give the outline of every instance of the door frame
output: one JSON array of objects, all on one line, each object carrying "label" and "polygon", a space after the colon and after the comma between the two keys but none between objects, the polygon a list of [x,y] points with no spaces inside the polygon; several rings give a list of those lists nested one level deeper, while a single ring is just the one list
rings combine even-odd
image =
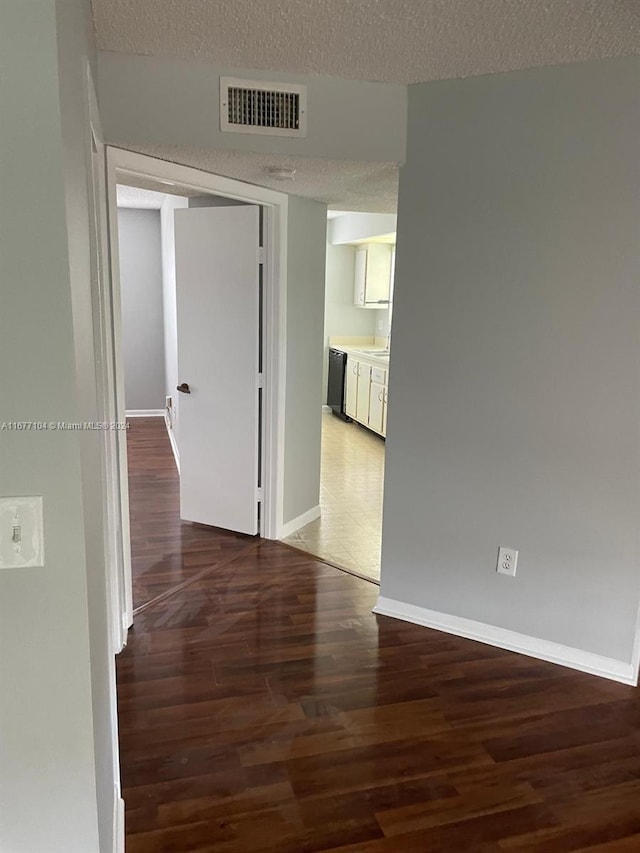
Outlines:
[{"label": "door frame", "polygon": [[[287,246],[288,196],[283,193],[123,149],[106,146],[107,196],[106,200],[109,237],[110,287],[97,297],[108,301],[102,307],[113,350],[112,369],[99,379],[108,386],[103,391],[115,398],[115,421],[122,424],[126,419],[122,333],[121,292],[118,239],[117,184],[146,179],[166,184],[168,194],[173,185],[192,187],[194,194],[208,193],[259,205],[263,208],[263,287],[264,301],[263,334],[262,489],[260,537],[277,540],[282,536],[284,510],[284,453],[285,431]],[[117,458],[108,459],[110,483],[116,485],[120,498],[117,506],[110,507],[119,516],[110,520],[112,529],[120,531],[122,560],[116,570],[122,574],[113,586],[124,591],[118,602],[123,646],[126,641],[126,632],[133,623],[132,587],[126,430],[116,430]]]}]

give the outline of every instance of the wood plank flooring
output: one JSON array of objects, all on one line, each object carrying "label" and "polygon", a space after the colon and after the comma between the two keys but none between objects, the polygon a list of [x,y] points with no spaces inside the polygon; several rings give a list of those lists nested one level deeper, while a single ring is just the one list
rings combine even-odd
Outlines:
[{"label": "wood plank flooring", "polygon": [[222,562],[243,550],[255,540],[251,537],[219,530],[212,536],[212,529],[181,522],[179,515],[179,478],[163,419],[158,417],[128,419],[127,446],[129,478],[132,555],[133,608],[145,606],[157,597],[164,595],[215,563]]},{"label": "wood plank flooring", "polygon": [[[198,529],[196,547],[185,529],[163,549],[160,531],[175,530],[166,503],[153,493],[165,487],[151,439],[145,487],[132,491],[138,545],[145,543],[155,554],[171,553],[171,566],[184,566],[180,543],[197,553],[198,572],[182,579],[190,582],[137,614],[127,647],[117,660],[123,794],[126,805],[127,853],[267,853],[466,853],[565,853],[572,851],[627,853],[640,850],[640,701],[636,690],[479,644],[370,613],[378,588],[277,543],[251,540],[220,561],[219,531]],[[138,425],[140,467],[144,456],[144,425]],[[156,593],[165,581],[152,581],[144,588]],[[144,536],[144,518],[156,526]]]}]

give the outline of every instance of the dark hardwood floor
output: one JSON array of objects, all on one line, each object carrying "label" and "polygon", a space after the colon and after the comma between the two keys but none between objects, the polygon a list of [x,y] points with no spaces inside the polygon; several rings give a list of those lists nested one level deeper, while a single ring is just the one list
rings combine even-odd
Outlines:
[{"label": "dark hardwood floor", "polygon": [[220,530],[212,534],[212,529],[181,522],[179,515],[179,478],[163,419],[158,417],[128,419],[127,444],[129,476],[133,595],[134,609],[146,606],[158,597],[166,595],[184,582],[239,553],[255,542],[255,538]]},{"label": "dark hardwood floor", "polygon": [[313,853],[466,853],[590,851],[594,853],[640,851],[640,701],[636,690],[469,641],[371,614],[377,587],[276,543],[243,539],[221,559],[220,539],[228,546],[229,534],[177,525],[168,502],[157,493],[165,489],[168,463],[145,424],[137,423],[130,436],[136,447],[139,487],[131,490],[137,565],[144,569],[147,597],[180,577],[182,586],[137,614],[127,647],[118,658],[120,737],[128,853],[258,853]]}]

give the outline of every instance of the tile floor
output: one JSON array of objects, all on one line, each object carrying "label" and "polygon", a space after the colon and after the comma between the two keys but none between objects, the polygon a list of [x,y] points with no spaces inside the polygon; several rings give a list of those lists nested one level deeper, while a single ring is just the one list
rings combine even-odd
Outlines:
[{"label": "tile floor", "polygon": [[346,423],[332,414],[323,414],[321,485],[321,518],[302,528],[282,541],[376,581],[380,579],[380,560],[385,443],[381,438],[355,423]]}]

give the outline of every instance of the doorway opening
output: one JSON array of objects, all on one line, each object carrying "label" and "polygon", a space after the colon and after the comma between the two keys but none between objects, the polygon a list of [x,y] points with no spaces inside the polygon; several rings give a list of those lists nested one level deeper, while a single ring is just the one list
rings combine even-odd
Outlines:
[{"label": "doorway opening", "polygon": [[[117,184],[117,201],[122,354],[125,394],[132,567],[132,599],[134,615],[239,552],[259,533],[260,433],[261,388],[252,387],[262,368],[259,264],[245,264],[253,241],[259,249],[262,210],[248,203],[178,187],[165,192]],[[253,346],[244,344],[245,375],[233,373],[232,386],[249,385],[248,394],[237,387],[224,387],[236,363],[223,342],[224,328],[215,333],[218,314],[225,325],[232,323],[239,347],[245,308],[249,311],[246,339],[258,334]],[[237,251],[244,256],[245,270],[236,262],[222,269],[231,232],[238,240],[248,214],[251,228]],[[233,414],[244,407],[244,421],[256,424],[246,440],[239,460],[230,453],[229,427],[238,447],[243,445]],[[239,315],[225,291],[248,288],[248,303]],[[208,382],[215,382],[214,409],[205,398]],[[247,494],[237,494],[244,463]],[[205,284],[205,293],[184,293],[195,286]],[[234,396],[224,407],[220,400]],[[191,380],[193,394],[184,377]]]},{"label": "doorway opening", "polygon": [[[128,592],[121,614],[125,635],[135,611],[189,581],[206,565],[211,567],[211,534],[218,533],[217,557],[253,537],[277,538],[282,522],[282,404],[284,377],[282,312],[285,277],[287,195],[130,152],[107,149],[107,175],[112,288],[108,296],[114,356],[113,380],[117,393],[117,421],[127,420],[129,428],[118,433],[118,453],[109,475],[121,498],[112,522],[125,550],[122,587]],[[165,479],[163,489],[153,491],[167,504],[154,514],[156,529],[129,515],[129,488],[144,488],[150,477]],[[142,564],[132,564],[131,539],[137,536],[136,553]],[[185,555],[184,536],[192,546]]]},{"label": "doorway opening", "polygon": [[385,447],[390,366],[396,219],[395,214],[357,213],[329,211],[327,236],[324,332],[324,347],[320,516],[303,527],[290,533],[283,541],[375,583],[380,580]]}]

